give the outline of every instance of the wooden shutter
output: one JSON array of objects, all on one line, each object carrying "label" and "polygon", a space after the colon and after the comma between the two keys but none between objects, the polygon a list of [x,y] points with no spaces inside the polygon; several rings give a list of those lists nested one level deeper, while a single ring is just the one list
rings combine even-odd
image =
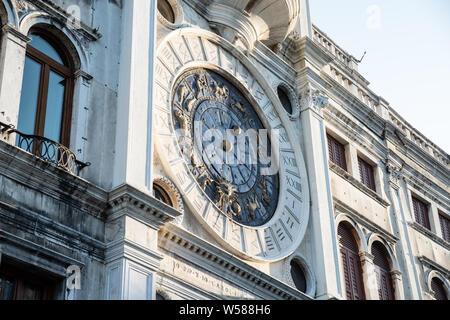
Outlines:
[{"label": "wooden shutter", "polygon": [[447,290],[445,289],[444,285],[441,280],[435,277],[435,278],[432,279],[431,284],[431,288],[434,293],[434,296],[436,300],[448,300],[447,294]]},{"label": "wooden shutter", "polygon": [[360,258],[358,252],[358,247],[356,242],[349,227],[341,223],[338,228],[338,232],[340,245],[340,250],[343,267],[344,277],[345,282],[346,294],[348,300],[364,300],[365,298],[364,288]]},{"label": "wooden shutter", "polygon": [[430,230],[430,224],[428,214],[428,206],[423,202],[413,197],[412,200],[413,204],[413,208],[416,222],[428,229]]},{"label": "wooden shutter", "polygon": [[379,300],[394,300],[394,291],[393,287],[392,278],[390,274],[390,267],[388,259],[386,250],[382,244],[376,241],[372,246],[372,254],[374,257],[374,264],[378,286]]},{"label": "wooden shutter", "polygon": [[345,149],[344,145],[343,145],[334,138],[331,135],[327,134],[328,148],[330,161],[346,171],[347,171],[346,159],[345,154]]},{"label": "wooden shutter", "polygon": [[362,183],[369,188],[374,191],[376,191],[374,175],[373,171],[373,167],[368,163],[359,157],[358,158],[359,170],[360,174],[360,178]]},{"label": "wooden shutter", "polygon": [[443,238],[445,240],[448,242],[450,242],[450,221],[447,217],[442,214],[439,214],[439,218],[442,232]]}]

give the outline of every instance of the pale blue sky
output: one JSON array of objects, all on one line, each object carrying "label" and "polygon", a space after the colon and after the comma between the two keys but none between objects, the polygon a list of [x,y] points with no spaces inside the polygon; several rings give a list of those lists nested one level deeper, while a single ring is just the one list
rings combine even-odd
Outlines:
[{"label": "pale blue sky", "polygon": [[450,0],[310,0],[311,13],[313,22],[317,26],[345,50],[359,59],[367,49],[367,54],[359,68],[359,72],[371,83],[370,87],[374,92],[387,100],[390,104],[403,118],[446,152],[450,152],[450,42]]}]

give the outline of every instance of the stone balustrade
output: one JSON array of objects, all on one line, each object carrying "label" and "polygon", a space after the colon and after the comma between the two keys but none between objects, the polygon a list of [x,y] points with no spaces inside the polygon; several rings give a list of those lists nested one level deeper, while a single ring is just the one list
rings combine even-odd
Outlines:
[{"label": "stone balustrade", "polygon": [[390,119],[395,126],[411,141],[415,144],[421,149],[429,154],[442,164],[447,167],[449,166],[449,156],[444,151],[439,148],[432,142],[424,136],[418,131],[408,124],[394,111],[391,109],[389,112]]},{"label": "stone balustrade", "polygon": [[337,59],[340,63],[353,70],[358,70],[358,61],[354,57],[347,53],[337,45],[323,32],[314,25],[313,26],[313,40],[322,46]]}]

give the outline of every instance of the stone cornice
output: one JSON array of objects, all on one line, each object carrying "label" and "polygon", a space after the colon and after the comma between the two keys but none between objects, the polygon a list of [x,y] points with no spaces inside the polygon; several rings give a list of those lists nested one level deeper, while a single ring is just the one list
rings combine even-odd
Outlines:
[{"label": "stone cornice", "polygon": [[447,177],[447,180],[450,175],[450,171],[444,164],[440,162],[430,154],[425,151],[417,145],[412,141],[406,137],[406,135],[391,122],[386,122],[385,133],[386,139],[387,139],[401,150],[404,150],[403,154],[423,168],[432,167],[439,171],[442,181],[442,177]]},{"label": "stone cornice", "polygon": [[356,188],[370,197],[381,205],[386,208],[390,206],[390,203],[381,197],[375,192],[369,188],[367,187],[347,172],[333,163],[329,161],[329,166],[332,171],[342,178],[347,181],[351,184]]},{"label": "stone cornice", "polygon": [[107,219],[111,221],[116,219],[123,215],[129,215],[153,227],[153,228],[158,229],[166,223],[172,221],[182,213],[158,200],[149,194],[141,191],[129,185],[124,184],[111,191],[108,196],[108,202]]},{"label": "stone cornice", "polygon": [[388,241],[389,243],[394,244],[400,239],[394,235],[380,226],[376,224],[364,216],[359,213],[354,209],[349,206],[342,201],[334,197],[333,196],[333,200],[335,208],[341,212],[347,213],[351,215],[356,221],[365,227],[372,232],[382,235],[384,239]]},{"label": "stone cornice", "polygon": [[32,4],[44,11],[50,14],[53,18],[58,20],[62,25],[64,25],[72,19],[77,19],[77,26],[80,28],[74,29],[83,36],[90,41],[96,41],[103,36],[96,30],[88,26],[82,21],[79,20],[70,14],[62,8],[54,3],[54,1],[48,0],[25,0]]},{"label": "stone cornice", "polygon": [[448,278],[450,278],[450,271],[446,268],[438,264],[432,260],[425,256],[424,256],[417,257],[421,263],[427,266],[432,269],[434,269],[438,271],[442,274],[446,276]]},{"label": "stone cornice", "polygon": [[[103,261],[105,247],[103,242],[93,238],[86,234],[75,230],[42,215],[21,207],[16,207],[0,201],[0,215],[2,223],[8,224],[21,231],[31,234],[44,236],[48,239],[54,239],[57,243],[62,243],[66,246],[86,253],[100,261]],[[45,252],[50,250],[41,245],[33,245],[33,251]],[[8,238],[14,239],[17,238],[20,245],[21,237],[16,237],[8,232]],[[49,256],[56,254],[55,251],[51,250],[54,254]],[[68,257],[65,260],[73,259]]]},{"label": "stone cornice", "polygon": [[407,224],[415,230],[419,232],[443,247],[448,250],[450,250],[450,243],[449,243],[431,231],[414,221]]},{"label": "stone cornice", "polygon": [[103,218],[107,196],[107,192],[83,179],[77,176],[71,174],[44,161],[21,149],[11,145],[3,141],[0,141],[0,171],[3,176],[18,182],[37,192],[45,194],[55,199],[63,201],[67,203],[72,207],[98,218]]},{"label": "stone cornice", "polygon": [[167,225],[160,230],[159,241],[159,245],[164,249],[171,252],[176,252],[176,254],[182,256],[184,252],[189,261],[197,260],[201,265],[210,265],[212,269],[211,272],[218,272],[221,276],[228,275],[227,280],[231,282],[233,277],[239,280],[239,286],[252,292],[256,290],[260,292],[263,296],[268,296],[274,299],[297,300],[311,300],[311,298],[295,289],[251,266],[222,249],[217,247],[174,225]]}]

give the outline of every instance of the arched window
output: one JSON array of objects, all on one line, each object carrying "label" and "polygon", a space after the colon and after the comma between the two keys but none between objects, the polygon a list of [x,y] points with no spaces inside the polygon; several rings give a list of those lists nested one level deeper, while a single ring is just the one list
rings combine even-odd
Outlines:
[{"label": "arched window", "polygon": [[431,288],[433,292],[434,296],[436,300],[448,300],[448,294],[444,284],[439,278],[435,277],[434,277],[431,282]]},{"label": "arched window", "polygon": [[390,272],[391,270],[388,258],[388,253],[384,245],[379,242],[374,242],[372,245],[371,251],[374,258],[374,265],[376,274],[379,296],[379,300],[394,300],[395,298],[393,286],[392,279]]},{"label": "arched window", "polygon": [[303,269],[299,262],[295,259],[292,259],[290,263],[290,270],[291,276],[296,288],[300,291],[304,293],[306,293],[307,289],[307,282],[304,270]]},{"label": "arched window", "polygon": [[70,141],[70,128],[73,94],[73,63],[65,49],[54,36],[39,29],[33,29],[28,36],[32,39],[27,47],[22,88],[18,124],[18,130],[29,135],[41,136],[69,147]]},{"label": "arched window", "polygon": [[340,223],[338,227],[338,232],[340,247],[340,251],[345,282],[346,294],[348,300],[365,300],[365,296],[362,272],[361,261],[359,255],[359,251],[357,243],[352,233],[351,227],[346,223]]}]

